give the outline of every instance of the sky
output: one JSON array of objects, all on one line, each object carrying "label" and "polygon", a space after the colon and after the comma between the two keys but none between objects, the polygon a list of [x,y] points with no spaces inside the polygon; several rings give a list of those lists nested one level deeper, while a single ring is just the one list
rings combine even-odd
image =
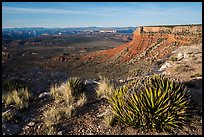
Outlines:
[{"label": "sky", "polygon": [[2,28],[25,27],[44,27],[48,28],[59,27],[63,28],[70,27],[87,27],[91,26],[104,27],[132,27],[154,25],[169,25],[202,24],[202,2],[2,2]]}]

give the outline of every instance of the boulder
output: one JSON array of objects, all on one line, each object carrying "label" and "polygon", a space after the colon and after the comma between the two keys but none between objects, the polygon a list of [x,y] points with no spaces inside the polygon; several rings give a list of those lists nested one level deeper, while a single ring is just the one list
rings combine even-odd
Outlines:
[{"label": "boulder", "polygon": [[167,62],[163,64],[159,70],[160,71],[162,71],[171,66],[171,64]]}]

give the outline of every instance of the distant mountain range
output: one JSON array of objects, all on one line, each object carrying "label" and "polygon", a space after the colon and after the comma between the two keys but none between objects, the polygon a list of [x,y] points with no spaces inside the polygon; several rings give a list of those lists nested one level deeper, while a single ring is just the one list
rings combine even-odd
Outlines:
[{"label": "distant mountain range", "polygon": [[3,28],[2,31],[3,39],[19,39],[30,38],[43,35],[61,35],[78,34],[82,34],[99,33],[122,33],[129,34],[133,33],[136,28],[137,27],[85,27],[67,28],[52,28],[36,27],[26,28],[28,27],[25,27],[21,28]]},{"label": "distant mountain range", "polygon": [[36,27],[30,27],[14,28],[2,28],[2,31],[12,31],[10,30],[15,31],[31,31],[35,30],[33,31],[46,30],[70,30],[68,31],[73,30],[88,30],[86,29],[93,30],[98,30],[109,29],[118,30],[131,29],[135,30],[137,28],[135,27],[98,27],[92,26],[94,27],[77,27],[63,28],[55,27],[57,28],[52,28]]}]

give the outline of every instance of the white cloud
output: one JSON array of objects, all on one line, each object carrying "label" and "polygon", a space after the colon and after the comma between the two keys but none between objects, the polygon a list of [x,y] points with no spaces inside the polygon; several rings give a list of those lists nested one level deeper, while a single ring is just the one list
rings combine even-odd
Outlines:
[{"label": "white cloud", "polygon": [[27,8],[13,7],[3,6],[2,8],[5,13],[7,12],[8,13],[25,13],[23,14],[30,13],[42,13],[57,14],[81,14],[88,15],[103,16],[112,16],[114,15],[108,14],[99,13],[86,11],[75,10],[71,10],[57,9],[46,8],[42,9],[32,8]]}]

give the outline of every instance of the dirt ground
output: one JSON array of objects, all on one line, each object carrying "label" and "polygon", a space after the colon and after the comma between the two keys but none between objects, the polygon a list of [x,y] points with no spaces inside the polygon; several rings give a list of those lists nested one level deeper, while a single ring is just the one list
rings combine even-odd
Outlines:
[{"label": "dirt ground", "polygon": [[[88,52],[115,47],[120,45],[122,43],[106,41],[101,41],[100,49],[93,45],[97,43],[85,43],[86,48],[82,48],[81,44],[76,45],[76,47],[54,47],[37,47],[33,46],[17,47],[9,50],[11,57],[6,62],[2,63],[2,80],[17,78],[27,81],[31,87],[31,91],[34,93],[34,97],[29,108],[21,114],[28,120],[21,120],[17,124],[22,128],[18,134],[23,135],[29,135],[42,134],[43,119],[44,119],[42,115],[43,111],[54,106],[57,106],[49,96],[39,98],[40,94],[49,91],[52,84],[57,83],[62,83],[70,77],[78,76],[84,80],[87,79],[97,80],[100,75],[115,79],[116,80],[123,80],[127,79],[129,70],[139,68],[148,72],[152,66],[148,66],[146,63],[141,61],[138,66],[123,64],[106,64],[90,61],[86,63],[78,61],[79,55]],[[106,127],[103,121],[102,117],[110,108],[110,107],[106,99],[96,99],[95,85],[92,85],[85,90],[86,94],[89,99],[88,103],[84,106],[76,110],[76,114],[69,119],[62,120],[57,126],[57,134],[62,135],[202,135],[202,78],[193,77],[192,75],[196,73],[202,74],[202,52],[201,47],[196,48],[192,47],[193,48],[185,52],[194,51],[187,57],[183,57],[180,61],[170,62],[171,66],[160,72],[158,71],[161,66],[157,68],[155,72],[162,73],[172,76],[185,82],[192,92],[195,99],[195,102],[200,112],[196,112],[192,119],[193,122],[190,125],[186,124],[184,129],[180,129],[176,130],[172,133],[151,131],[145,132],[117,123],[111,127]],[[69,61],[57,62],[53,60],[57,56],[65,55],[66,54],[71,55],[73,60]],[[190,69],[179,70],[175,71],[179,65],[190,66]],[[184,52],[184,49],[179,49],[175,54],[175,56],[182,51]]]}]

